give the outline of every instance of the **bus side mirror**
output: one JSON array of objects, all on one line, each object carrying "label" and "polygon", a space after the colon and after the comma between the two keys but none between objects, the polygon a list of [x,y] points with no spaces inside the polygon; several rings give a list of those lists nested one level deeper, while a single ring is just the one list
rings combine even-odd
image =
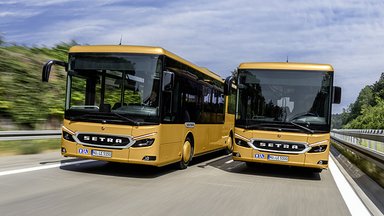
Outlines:
[{"label": "bus side mirror", "polygon": [[67,72],[68,64],[68,63],[61,61],[53,60],[49,60],[48,62],[44,64],[42,71],[42,81],[44,82],[48,82],[50,73],[51,71],[52,65],[58,65],[66,68],[65,69]]},{"label": "bus side mirror", "polygon": [[333,99],[332,103],[335,104],[340,104],[341,100],[341,87],[336,86],[334,87],[333,88],[333,96],[332,101]]},{"label": "bus side mirror", "polygon": [[224,95],[229,95],[231,94],[231,90],[233,81],[233,76],[230,76],[226,78],[224,84]]},{"label": "bus side mirror", "polygon": [[174,73],[169,71],[165,71],[163,72],[162,87],[162,91],[172,91],[174,83]]}]

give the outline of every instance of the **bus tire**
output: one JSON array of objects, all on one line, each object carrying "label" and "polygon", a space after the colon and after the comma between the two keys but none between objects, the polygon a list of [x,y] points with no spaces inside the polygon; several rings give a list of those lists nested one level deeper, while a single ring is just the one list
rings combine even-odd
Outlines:
[{"label": "bus tire", "polygon": [[192,159],[193,155],[193,147],[191,139],[188,137],[187,137],[182,147],[181,154],[181,159],[178,164],[178,168],[181,169],[186,169],[188,165]]},{"label": "bus tire", "polygon": [[230,134],[227,139],[227,141],[226,139],[227,145],[225,150],[225,154],[231,154],[233,151],[234,146],[232,134]]}]

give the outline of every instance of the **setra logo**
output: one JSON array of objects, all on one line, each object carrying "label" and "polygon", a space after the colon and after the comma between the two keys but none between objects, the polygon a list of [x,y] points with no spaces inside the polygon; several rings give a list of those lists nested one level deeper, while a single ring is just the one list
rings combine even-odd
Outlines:
[{"label": "setra logo", "polygon": [[129,137],[118,136],[103,134],[91,134],[89,133],[85,134],[79,133],[76,137],[80,143],[81,144],[85,144],[103,146],[124,146],[128,145],[131,141]]},{"label": "setra logo", "polygon": [[255,148],[262,150],[268,150],[276,152],[288,152],[286,151],[293,152],[300,152],[306,149],[307,147],[308,146],[304,143],[294,143],[281,141],[277,141],[261,140],[256,140],[252,143]]},{"label": "setra logo", "polygon": [[290,144],[292,145],[286,144],[276,143],[272,143],[260,142],[260,147],[276,148],[279,149],[299,149],[299,146],[298,145]]},{"label": "setra logo", "polygon": [[83,137],[84,141],[93,141],[97,142],[100,141],[98,142],[114,143],[122,143],[123,141],[122,139],[116,138],[110,138],[109,136],[109,138],[98,136],[85,136]]}]

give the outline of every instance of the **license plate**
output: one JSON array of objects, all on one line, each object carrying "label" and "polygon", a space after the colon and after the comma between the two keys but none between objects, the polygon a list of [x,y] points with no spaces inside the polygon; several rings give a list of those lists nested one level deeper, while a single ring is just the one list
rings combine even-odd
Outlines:
[{"label": "license plate", "polygon": [[287,162],[288,160],[288,156],[280,156],[272,155],[268,155],[268,160],[278,161],[282,161]]},{"label": "license plate", "polygon": [[105,157],[109,158],[112,157],[112,152],[107,151],[93,150],[91,152],[92,157],[93,156],[101,157]]}]

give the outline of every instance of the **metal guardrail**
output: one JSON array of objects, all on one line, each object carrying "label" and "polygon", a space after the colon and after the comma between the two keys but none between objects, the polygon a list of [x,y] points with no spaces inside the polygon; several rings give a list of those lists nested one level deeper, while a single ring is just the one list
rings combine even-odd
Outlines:
[{"label": "metal guardrail", "polygon": [[331,134],[331,138],[335,141],[348,147],[383,164],[384,164],[384,135],[383,130],[358,130],[332,130]]},{"label": "metal guardrail", "polygon": [[21,131],[0,131],[0,141],[20,140],[24,140],[43,139],[47,139],[60,138],[61,136],[61,130],[25,130]]},{"label": "metal guardrail", "polygon": [[380,129],[381,130],[365,129],[339,129],[335,130],[332,130],[332,132],[339,134],[341,134],[358,138],[374,141],[378,141],[379,142],[384,143],[384,130]]}]

